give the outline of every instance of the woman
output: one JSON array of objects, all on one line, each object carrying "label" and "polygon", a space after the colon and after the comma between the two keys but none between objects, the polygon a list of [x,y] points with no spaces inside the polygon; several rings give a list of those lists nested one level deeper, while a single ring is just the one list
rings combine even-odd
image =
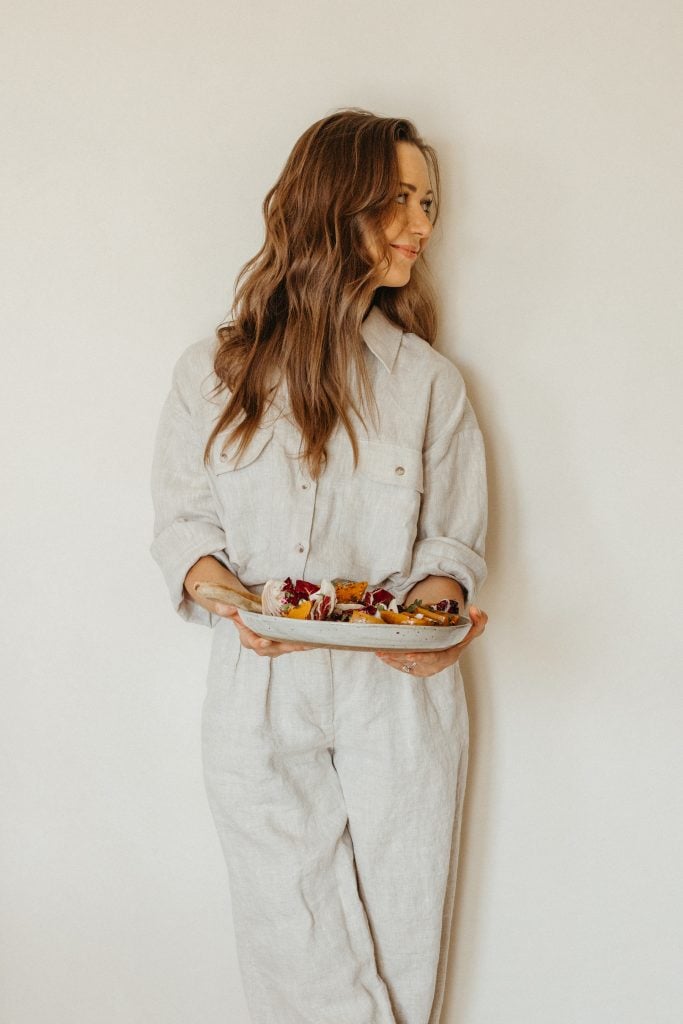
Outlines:
[{"label": "woman", "polygon": [[[302,134],[263,204],[267,235],[263,247],[238,275],[232,319],[217,329],[217,339],[193,344],[180,356],[158,430],[153,471],[155,526],[152,554],[164,572],[174,606],[184,619],[215,627],[201,730],[207,793],[229,871],[236,942],[247,1001],[256,1024],[437,1024],[443,998],[468,750],[468,716],[458,661],[463,651],[486,627],[487,615],[470,603],[485,577],[486,481],[482,438],[459,371],[433,348],[436,310],[421,265],[436,217],[439,177],[436,155],[406,119],[380,117],[354,107],[321,119]],[[198,597],[193,587],[202,580],[260,592],[266,580],[290,577],[315,581],[343,577],[386,587],[402,603],[455,598],[474,623],[464,642],[441,652],[370,652],[322,648],[262,639],[244,625],[237,609]]]}]

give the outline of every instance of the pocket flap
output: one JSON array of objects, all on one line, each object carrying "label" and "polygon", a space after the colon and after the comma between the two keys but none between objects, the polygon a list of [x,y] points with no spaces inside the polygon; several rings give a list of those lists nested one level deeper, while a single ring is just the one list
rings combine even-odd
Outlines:
[{"label": "pocket flap", "polygon": [[423,492],[423,471],[422,452],[413,449],[381,442],[370,442],[360,446],[359,453],[358,470],[366,476],[380,482]]},{"label": "pocket flap", "polygon": [[254,461],[261,453],[273,436],[274,426],[258,427],[246,448],[238,458],[239,441],[234,441],[221,444],[220,435],[217,439],[212,450],[211,462],[214,472],[218,474],[241,469]]}]

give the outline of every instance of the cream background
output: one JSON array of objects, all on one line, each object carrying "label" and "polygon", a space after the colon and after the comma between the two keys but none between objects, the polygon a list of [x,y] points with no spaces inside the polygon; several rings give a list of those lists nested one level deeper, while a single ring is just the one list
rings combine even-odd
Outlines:
[{"label": "cream background", "polygon": [[175,357],[192,341],[211,333],[228,308],[236,273],[262,242],[261,202],[297,136],[314,120],[345,104],[412,118],[440,153],[444,175],[444,215],[429,252],[443,302],[439,348],[457,361],[466,379],[487,440],[491,489],[490,576],[480,601],[490,614],[490,630],[464,663],[472,723],[472,751],[455,934],[443,1024],[674,1024],[682,1019],[680,515],[681,385],[681,8],[674,0],[565,2],[299,3],[38,3],[28,0],[3,16],[3,370],[0,387],[4,448],[2,804],[2,963],[0,1019],[4,1024],[214,1024],[247,1021],[233,945],[226,873],[203,792],[198,726],[211,634],[174,617],[148,547],[152,535],[148,480],[153,434]]}]

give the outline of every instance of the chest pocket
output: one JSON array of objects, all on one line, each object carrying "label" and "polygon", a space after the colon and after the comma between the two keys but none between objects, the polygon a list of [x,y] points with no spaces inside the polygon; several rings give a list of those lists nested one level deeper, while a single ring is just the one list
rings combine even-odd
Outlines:
[{"label": "chest pocket", "polygon": [[274,425],[258,428],[241,456],[237,455],[238,442],[227,444],[219,437],[213,447],[210,462],[211,476],[221,518],[226,535],[228,553],[232,562],[238,567],[238,575],[255,559],[268,558],[274,503],[274,487],[275,469],[273,459],[273,441]]},{"label": "chest pocket", "polygon": [[[423,472],[422,453],[413,449],[377,442],[371,442],[361,446],[359,451],[358,472],[366,478],[379,484],[402,489],[423,492]],[[390,501],[392,497],[391,491],[382,492]],[[394,493],[393,498],[398,498]]]},{"label": "chest pocket", "polygon": [[368,573],[371,582],[378,582],[397,572],[406,574],[410,568],[420,512],[423,487],[422,452],[407,447],[375,441],[359,444],[358,466],[347,482],[344,506],[346,510],[343,529],[348,550],[353,551],[352,563],[362,575],[354,578],[366,579]]}]

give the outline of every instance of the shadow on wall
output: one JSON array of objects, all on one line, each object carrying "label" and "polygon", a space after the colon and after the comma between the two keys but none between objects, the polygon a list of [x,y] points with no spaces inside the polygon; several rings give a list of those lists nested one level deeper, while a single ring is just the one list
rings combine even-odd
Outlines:
[{"label": "shadow on wall", "polygon": [[[498,574],[506,576],[515,560],[505,556],[503,547],[514,552],[517,548],[519,514],[518,503],[509,499],[514,490],[509,479],[502,481],[502,467],[511,464],[504,450],[506,431],[495,420],[495,397],[488,393],[486,385],[472,380],[473,373],[467,371],[467,388],[484,436],[486,451],[489,494],[489,516],[486,547],[486,560],[490,575],[481,595],[481,604],[491,618],[486,631],[475,648],[463,658],[462,669],[470,723],[470,740],[468,770],[461,834],[455,902],[450,941],[448,972],[440,1024],[467,1020],[472,994],[472,979],[478,977],[477,962],[481,941],[478,924],[486,887],[493,832],[491,814],[496,759],[490,754],[495,748],[493,701],[495,687],[489,666],[496,661],[487,657],[487,646],[495,643],[497,616],[491,610],[492,606],[502,610],[503,603],[496,600],[496,592],[503,586]],[[527,603],[524,579],[515,580],[515,617]],[[503,492],[506,496],[504,517],[501,510]]]}]

